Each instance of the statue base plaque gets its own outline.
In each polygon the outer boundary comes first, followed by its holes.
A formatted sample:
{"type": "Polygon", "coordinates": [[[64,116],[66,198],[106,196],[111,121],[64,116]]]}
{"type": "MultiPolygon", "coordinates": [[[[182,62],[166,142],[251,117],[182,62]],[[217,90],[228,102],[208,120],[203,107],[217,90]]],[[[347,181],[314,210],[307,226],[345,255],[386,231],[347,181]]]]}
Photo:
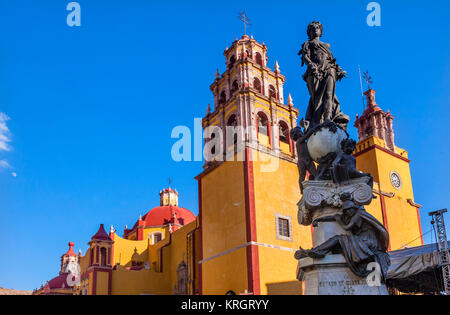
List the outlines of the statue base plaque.
{"type": "Polygon", "coordinates": [[[309,258],[309,257],[300,259],[299,262],[300,279],[305,281],[305,295],[388,295],[387,287],[383,284],[370,286],[365,278],[361,278],[352,273],[347,265],[344,257],[340,254],[328,255],[320,259],[309,258]]]}

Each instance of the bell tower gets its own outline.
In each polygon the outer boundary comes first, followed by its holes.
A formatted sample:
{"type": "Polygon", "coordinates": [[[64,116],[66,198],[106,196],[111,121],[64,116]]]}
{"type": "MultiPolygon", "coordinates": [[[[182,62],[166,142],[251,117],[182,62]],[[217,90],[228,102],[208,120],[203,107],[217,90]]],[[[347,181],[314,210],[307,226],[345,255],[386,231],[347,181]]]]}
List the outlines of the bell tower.
{"type": "Polygon", "coordinates": [[[281,74],[279,63],[275,61],[273,70],[268,67],[267,47],[245,34],[224,51],[226,70],[221,74],[217,71],[213,82],[210,86],[214,99],[213,111],[208,105],[207,115],[202,120],[205,136],[205,153],[206,159],[203,172],[197,176],[199,190],[200,250],[199,277],[201,294],[225,294],[230,291],[237,293],[248,292],[255,294],[297,294],[301,292],[295,273],[297,261],[292,257],[299,244],[311,246],[311,231],[297,223],[297,202],[300,198],[296,151],[289,135],[290,129],[296,126],[299,112],[294,106],[290,94],[285,104],[283,86],[286,78],[281,74]]]}
{"type": "Polygon", "coordinates": [[[356,117],[355,126],[358,130],[359,139],[354,154],[356,158],[357,169],[371,174],[374,179],[374,194],[377,198],[372,200],[371,204],[365,208],[384,224],[390,235],[390,250],[395,250],[410,246],[418,246],[423,244],[419,210],[420,206],[414,202],[414,198],[409,163],[408,152],[394,145],[393,115],[388,111],[384,112],[375,101],[375,90],[369,88],[365,93],[367,100],[367,106],[362,115],[356,117]]]}
{"type": "Polygon", "coordinates": [[[83,279],[80,281],[88,281],[93,285],[89,285],[90,290],[89,294],[96,295],[111,295],[112,267],[114,242],[110,235],[107,234],[102,223],[96,233],[96,234],[91,237],[91,241],[87,244],[90,246],[88,250],[89,254],[89,262],[87,275],[87,279],[83,279]]]}
{"type": "Polygon", "coordinates": [[[68,246],[69,244],[69,249],[65,254],[61,256],[61,262],[60,275],[63,274],[76,271],[77,266],[76,266],[79,262],[80,255],[78,255],[73,251],[74,243],[69,241],[68,246]]]}

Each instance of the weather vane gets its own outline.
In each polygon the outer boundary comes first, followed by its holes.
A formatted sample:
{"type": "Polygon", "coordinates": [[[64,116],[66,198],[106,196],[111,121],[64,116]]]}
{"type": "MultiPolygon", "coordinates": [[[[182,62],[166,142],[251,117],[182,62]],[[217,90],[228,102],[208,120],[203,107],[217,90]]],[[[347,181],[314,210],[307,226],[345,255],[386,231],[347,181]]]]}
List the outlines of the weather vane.
{"type": "Polygon", "coordinates": [[[367,71],[362,74],[364,75],[362,75],[368,86],[368,89],[372,89],[370,87],[370,84],[374,84],[373,83],[372,79],[368,72],[368,70],[365,70],[367,71]]]}
{"type": "Polygon", "coordinates": [[[246,29],[247,25],[251,25],[250,20],[246,15],[245,10],[241,13],[239,13],[239,19],[243,22],[244,26],[244,35],[246,35],[246,29]]]}

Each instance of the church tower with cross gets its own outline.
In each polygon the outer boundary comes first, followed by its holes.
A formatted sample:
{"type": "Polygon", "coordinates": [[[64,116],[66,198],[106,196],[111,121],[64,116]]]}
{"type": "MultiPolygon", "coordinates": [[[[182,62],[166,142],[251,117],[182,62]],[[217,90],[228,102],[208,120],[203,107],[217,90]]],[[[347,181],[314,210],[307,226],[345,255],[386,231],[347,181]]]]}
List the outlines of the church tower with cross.
{"type": "Polygon", "coordinates": [[[311,231],[309,227],[299,226],[296,219],[297,203],[300,198],[295,146],[289,136],[290,129],[296,126],[299,112],[294,106],[290,95],[285,103],[283,87],[285,79],[276,60],[272,68],[269,67],[268,50],[266,44],[257,42],[252,36],[243,35],[240,39],[236,39],[224,52],[226,69],[220,74],[218,70],[210,88],[214,98],[214,108],[202,119],[205,133],[205,152],[208,157],[202,173],[198,175],[200,235],[199,279],[201,294],[219,294],[248,292],[252,294],[300,294],[302,285],[295,279],[296,261],[292,256],[300,243],[305,247],[311,246],[311,231]]]}
{"type": "Polygon", "coordinates": [[[388,230],[390,237],[389,250],[396,250],[407,247],[423,245],[422,233],[419,210],[421,206],[415,203],[409,163],[408,152],[394,144],[394,132],[393,125],[394,117],[388,109],[387,113],[379,107],[375,100],[376,91],[370,88],[371,79],[366,72],[364,77],[368,84],[368,89],[364,94],[366,98],[366,107],[361,116],[357,115],[354,125],[357,129],[359,141],[354,152],[356,159],[357,169],[371,174],[374,178],[374,194],[377,198],[373,199],[370,205],[365,208],[376,217],[388,230]]]}

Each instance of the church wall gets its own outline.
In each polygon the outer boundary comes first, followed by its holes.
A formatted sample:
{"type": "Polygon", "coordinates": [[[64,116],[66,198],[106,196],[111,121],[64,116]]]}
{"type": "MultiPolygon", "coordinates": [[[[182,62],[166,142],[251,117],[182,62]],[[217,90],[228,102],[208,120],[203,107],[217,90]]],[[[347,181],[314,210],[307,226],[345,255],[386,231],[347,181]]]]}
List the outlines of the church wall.
{"type": "Polygon", "coordinates": [[[420,227],[416,208],[408,204],[406,200],[399,196],[395,196],[391,198],[385,198],[387,217],[390,239],[390,250],[396,250],[401,249],[406,243],[408,247],[424,245],[420,236],[422,232],[420,227]]]}
{"type": "Polygon", "coordinates": [[[376,161],[378,165],[380,186],[383,191],[396,194],[392,197],[385,197],[387,222],[390,235],[391,245],[390,249],[394,250],[398,249],[403,245],[417,239],[408,245],[413,246],[423,245],[420,236],[422,233],[420,226],[420,221],[418,217],[416,208],[410,205],[406,199],[414,200],[410,170],[408,162],[381,150],[375,148],[377,157],[376,161]],[[390,175],[393,170],[401,176],[401,186],[398,190],[393,186],[390,179],[390,175]]]}
{"type": "MultiPolygon", "coordinates": [[[[373,194],[377,197],[373,199],[369,205],[365,206],[365,210],[376,218],[379,222],[384,223],[385,219],[383,216],[383,210],[381,202],[381,195],[377,193],[373,194]]],[[[379,184],[375,183],[374,184],[374,188],[378,190],[379,190],[379,184]]]]}
{"type": "Polygon", "coordinates": [[[294,257],[294,251],[290,251],[260,246],[258,248],[259,253],[260,267],[259,266],[261,281],[261,290],[260,294],[265,295],[298,295],[302,294],[302,283],[296,279],[296,271],[298,262],[294,257]]]}
{"type": "MultiPolygon", "coordinates": [[[[242,162],[229,162],[223,163],[201,178],[201,201],[202,243],[203,259],[207,259],[243,245],[247,242],[246,229],[244,171],[242,162]]],[[[224,294],[229,290],[241,292],[248,287],[247,278],[246,249],[240,249],[205,262],[201,265],[202,273],[202,290],[204,294],[224,294]]]]}
{"type": "Polygon", "coordinates": [[[407,154],[405,150],[398,148],[403,153],[401,157],[392,153],[379,149],[384,147],[384,141],[374,136],[371,136],[357,144],[356,153],[356,158],[357,168],[362,171],[371,173],[375,180],[374,188],[383,194],[374,194],[379,198],[372,200],[371,204],[365,208],[380,221],[384,223],[388,230],[390,235],[390,250],[400,249],[405,244],[412,242],[407,246],[417,246],[422,245],[421,234],[420,219],[417,212],[417,208],[408,203],[408,199],[414,200],[410,170],[408,161],[404,159],[407,154]],[[401,176],[401,187],[398,189],[393,186],[390,179],[390,175],[393,170],[401,176]],[[383,215],[383,202],[384,204],[384,213],[383,215]]]}
{"type": "Polygon", "coordinates": [[[246,242],[245,207],[243,170],[243,162],[225,162],[202,178],[202,210],[203,254],[204,258],[212,256],[240,245],[246,242]],[[227,235],[227,237],[222,236],[227,235]]]}
{"type": "MultiPolygon", "coordinates": [[[[291,286],[281,285],[277,287],[276,283],[296,281],[296,273],[297,261],[294,257],[294,253],[299,247],[310,248],[312,244],[311,228],[298,224],[297,217],[297,203],[301,197],[298,181],[298,169],[295,163],[272,157],[278,161],[278,168],[272,172],[263,172],[266,163],[261,159],[269,159],[268,154],[258,153],[261,158],[253,162],[254,170],[254,183],[257,241],[265,246],[258,246],[261,289],[261,294],[268,294],[267,284],[272,282],[271,294],[275,294],[279,290],[289,287],[293,290],[284,294],[299,294],[298,287],[296,283],[291,286]],[[290,218],[292,240],[282,240],[277,237],[277,214],[290,218]],[[274,248],[266,247],[267,245],[278,247],[274,248]]],[[[253,156],[257,156],[257,152],[253,151],[253,156]]]]}
{"type": "Polygon", "coordinates": [[[217,257],[202,263],[202,294],[207,295],[213,294],[222,295],[226,294],[230,290],[235,292],[237,294],[241,293],[248,289],[247,268],[247,252],[246,247],[242,247],[219,257],[217,257]]]}
{"type": "Polygon", "coordinates": [[[409,162],[403,160],[386,152],[382,151],[376,148],[376,158],[378,166],[378,172],[379,180],[381,187],[384,191],[393,192],[397,195],[406,198],[413,198],[413,193],[409,162]],[[400,176],[402,180],[402,184],[400,189],[395,188],[391,183],[390,179],[390,175],[391,171],[396,171],[400,176]]]}
{"type": "Polygon", "coordinates": [[[136,271],[137,270],[128,270],[121,266],[118,266],[116,270],[113,270],[112,279],[112,295],[128,295],[151,294],[170,294],[172,293],[170,289],[166,273],[159,273],[152,270],[148,270],[144,269],[136,271]]]}
{"type": "Polygon", "coordinates": [[[84,256],[80,258],[79,262],[80,266],[80,271],[82,275],[87,269],[89,265],[89,258],[91,254],[91,249],[89,248],[86,252],[84,256]]]}
{"type": "Polygon", "coordinates": [[[170,244],[162,248],[163,254],[163,272],[166,273],[168,282],[169,282],[170,294],[174,294],[174,288],[177,283],[178,279],[177,269],[179,265],[183,260],[187,265],[187,234],[196,228],[196,221],[193,222],[174,232],[170,235],[171,239],[170,244]]]}
{"type": "Polygon", "coordinates": [[[149,241],[147,239],[140,241],[124,239],[115,234],[114,237],[113,265],[113,266],[118,263],[122,266],[127,266],[127,267],[131,266],[131,257],[135,252],[135,248],[140,256],[139,258],[145,263],[148,259],[147,254],[147,250],[149,245],[149,241]]]}
{"type": "Polygon", "coordinates": [[[356,157],[356,168],[363,172],[370,173],[373,177],[375,182],[379,182],[378,171],[378,163],[375,163],[376,159],[376,154],[375,150],[370,150],[360,154],[360,153],[368,148],[373,145],[375,140],[379,139],[374,137],[370,137],[363,141],[360,141],[357,145],[354,153],[358,154],[356,157]]]}
{"type": "Polygon", "coordinates": [[[97,271],[96,274],[96,295],[108,295],[109,289],[108,291],[109,279],[109,272],[105,271],[97,271]]]}

